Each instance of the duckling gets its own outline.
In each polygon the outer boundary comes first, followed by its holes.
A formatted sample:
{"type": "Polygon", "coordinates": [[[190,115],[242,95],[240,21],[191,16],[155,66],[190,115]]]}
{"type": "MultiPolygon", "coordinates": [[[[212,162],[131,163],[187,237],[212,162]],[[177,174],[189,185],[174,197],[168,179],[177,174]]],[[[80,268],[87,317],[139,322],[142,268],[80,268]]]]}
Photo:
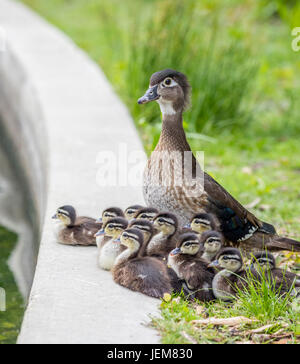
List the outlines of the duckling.
{"type": "Polygon", "coordinates": [[[104,226],[110,218],[120,217],[124,218],[125,217],[124,213],[122,209],[118,207],[112,207],[105,209],[102,213],[102,217],[96,221],[99,223],[102,223],[104,226]]]}
{"type": "Polygon", "coordinates": [[[146,250],[146,254],[149,256],[156,256],[167,257],[171,250],[176,247],[176,242],[175,235],[177,231],[178,225],[178,221],[177,216],[173,214],[168,212],[163,212],[156,215],[153,222],[153,226],[157,232],[152,238],[148,244],[146,250]]]}
{"type": "Polygon", "coordinates": [[[180,235],[177,248],[170,252],[168,259],[168,264],[177,274],[178,278],[185,281],[188,289],[193,292],[193,297],[201,301],[209,301],[214,299],[212,288],[212,284],[214,273],[209,268],[209,263],[203,259],[199,258],[197,255],[201,246],[198,235],[194,233],[185,233],[180,235]]]}
{"type": "Polygon", "coordinates": [[[146,295],[157,298],[162,298],[165,293],[172,293],[173,289],[167,266],[161,261],[153,257],[142,257],[138,256],[139,252],[143,245],[144,241],[142,232],[139,230],[134,228],[130,228],[121,233],[120,240],[121,244],[126,247],[126,250],[121,253],[116,260],[112,272],[114,281],[119,284],[131,290],[140,292],[146,295]]]}
{"type": "Polygon", "coordinates": [[[153,221],[154,217],[158,214],[158,210],[155,208],[150,207],[146,207],[137,211],[135,215],[134,216],[135,219],[145,219],[151,221],[153,221]]]}
{"type": "Polygon", "coordinates": [[[216,231],[207,231],[203,233],[202,234],[200,238],[200,243],[203,244],[204,252],[202,256],[202,258],[210,262],[212,262],[215,258],[217,254],[221,249],[224,243],[224,239],[221,233],[220,233],[216,231]]]}
{"type": "Polygon", "coordinates": [[[101,226],[97,223],[95,219],[88,217],[77,217],[75,207],[67,205],[58,208],[56,214],[52,217],[54,225],[54,232],[58,242],[62,244],[75,246],[77,245],[88,246],[92,246],[96,245],[96,240],[94,236],[101,226]]]}
{"type": "Polygon", "coordinates": [[[214,296],[218,299],[225,301],[231,301],[236,295],[238,285],[241,288],[245,286],[244,278],[246,277],[246,271],[242,269],[243,264],[243,260],[241,254],[239,250],[235,248],[223,248],[219,253],[216,258],[216,260],[210,263],[209,267],[215,267],[220,268],[219,272],[214,276],[212,284],[213,292],[214,296]]]}
{"type": "Polygon", "coordinates": [[[95,235],[101,236],[105,236],[98,246],[98,264],[101,269],[107,270],[111,270],[116,259],[122,250],[118,239],[122,232],[126,229],[128,225],[128,221],[125,219],[120,217],[116,217],[108,220],[103,227],[104,228],[95,235]]]}
{"type": "Polygon", "coordinates": [[[216,230],[217,225],[215,219],[212,214],[204,213],[200,213],[195,215],[194,215],[189,224],[185,225],[185,228],[188,228],[197,233],[200,235],[205,232],[208,231],[216,230]]]}
{"type": "Polygon", "coordinates": [[[274,226],[262,221],[242,205],[224,188],[208,174],[202,170],[200,165],[194,156],[187,140],[183,124],[183,113],[189,105],[191,87],[186,75],[175,70],[167,69],[155,73],[151,76],[149,89],[138,101],[139,105],[155,101],[159,104],[163,118],[162,123],[162,131],[157,146],[148,161],[144,175],[144,197],[147,204],[161,210],[167,209],[179,215],[181,225],[187,223],[192,217],[195,211],[211,213],[215,217],[226,240],[232,242],[234,246],[249,251],[266,249],[270,251],[283,250],[300,251],[300,242],[289,238],[278,236],[274,226]],[[191,156],[190,160],[187,156],[191,156]]]}
{"type": "Polygon", "coordinates": [[[146,255],[145,251],[148,245],[148,244],[152,238],[154,231],[153,224],[149,220],[141,219],[133,219],[129,224],[128,228],[134,228],[138,229],[143,233],[144,243],[142,248],[140,251],[140,255],[142,256],[146,255]]]}
{"type": "Polygon", "coordinates": [[[275,291],[284,294],[291,291],[291,290],[294,285],[294,290],[291,294],[298,295],[300,292],[300,277],[296,274],[276,267],[276,262],[274,256],[270,253],[265,251],[254,254],[250,263],[251,265],[251,270],[257,276],[263,275],[266,279],[271,280],[271,284],[274,284],[275,291]]]}
{"type": "Polygon", "coordinates": [[[133,219],[137,212],[137,211],[142,209],[144,207],[140,205],[132,205],[134,206],[129,206],[125,211],[125,218],[129,221],[133,219]]]}

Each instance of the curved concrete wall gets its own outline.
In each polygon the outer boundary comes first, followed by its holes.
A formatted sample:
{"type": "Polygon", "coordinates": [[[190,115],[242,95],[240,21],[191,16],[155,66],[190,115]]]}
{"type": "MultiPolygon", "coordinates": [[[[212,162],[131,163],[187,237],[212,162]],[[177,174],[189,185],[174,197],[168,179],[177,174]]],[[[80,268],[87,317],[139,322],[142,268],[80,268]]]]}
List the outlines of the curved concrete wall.
{"type": "Polygon", "coordinates": [[[22,5],[8,0],[0,0],[0,26],[5,29],[7,39],[6,50],[0,54],[0,89],[2,101],[0,112],[9,135],[15,146],[14,150],[21,148],[20,160],[24,173],[24,180],[29,181],[28,196],[32,202],[33,217],[41,222],[41,233],[40,246],[35,276],[20,336],[19,343],[157,343],[158,338],[155,332],[141,324],[149,320],[148,315],[156,312],[157,301],[122,288],[113,283],[110,273],[98,270],[96,263],[96,248],[78,248],[63,246],[56,243],[52,233],[51,216],[58,206],[68,203],[73,203],[81,214],[98,216],[103,208],[112,205],[126,206],[130,204],[143,202],[141,188],[128,187],[99,187],[96,182],[97,166],[96,160],[99,152],[108,150],[118,153],[119,143],[126,143],[129,152],[143,149],[131,119],[126,109],[116,96],[99,68],[64,35],[22,5]]]}

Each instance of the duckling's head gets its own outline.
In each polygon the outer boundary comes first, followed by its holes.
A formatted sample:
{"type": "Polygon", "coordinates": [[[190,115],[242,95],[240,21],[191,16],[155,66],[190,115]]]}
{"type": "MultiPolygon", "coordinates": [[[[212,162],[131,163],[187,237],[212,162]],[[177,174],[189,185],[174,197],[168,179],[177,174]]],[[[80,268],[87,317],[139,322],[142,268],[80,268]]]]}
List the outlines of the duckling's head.
{"type": "Polygon", "coordinates": [[[116,217],[120,217],[124,218],[124,214],[123,210],[117,207],[112,207],[105,209],[102,213],[102,217],[97,221],[100,222],[104,225],[111,219],[116,217]]]}
{"type": "Polygon", "coordinates": [[[205,231],[201,236],[200,241],[203,245],[206,253],[215,255],[219,252],[222,247],[223,243],[223,235],[216,231],[205,231]]]}
{"type": "Polygon", "coordinates": [[[135,215],[137,212],[138,211],[144,207],[140,205],[131,205],[133,206],[129,206],[125,211],[125,217],[128,221],[129,220],[133,219],[135,215]]]}
{"type": "Polygon", "coordinates": [[[233,272],[237,272],[242,268],[243,262],[242,257],[238,249],[232,248],[225,248],[217,255],[217,259],[210,264],[209,267],[218,267],[233,272]]]}
{"type": "Polygon", "coordinates": [[[276,262],[274,256],[270,253],[266,251],[261,251],[263,252],[255,253],[253,256],[250,263],[252,267],[254,267],[258,269],[259,270],[270,270],[276,268],[276,262]]]}
{"type": "Polygon", "coordinates": [[[138,229],[132,228],[128,228],[121,234],[120,238],[121,244],[129,249],[129,250],[138,252],[142,246],[144,241],[142,232],[138,229]]]}
{"type": "Polygon", "coordinates": [[[150,207],[146,207],[137,211],[134,217],[136,219],[144,219],[149,221],[153,221],[154,217],[158,214],[158,210],[155,208],[150,207]]]}
{"type": "Polygon", "coordinates": [[[165,213],[159,213],[159,214],[155,216],[153,224],[154,228],[160,232],[165,236],[171,237],[172,236],[176,233],[178,226],[178,220],[176,216],[176,215],[167,212],[165,213]]]}
{"type": "Polygon", "coordinates": [[[143,104],[147,103],[151,101],[157,101],[161,108],[162,113],[171,115],[182,111],[189,106],[190,98],[190,90],[191,88],[186,76],[182,73],[171,69],[164,69],[166,70],[159,71],[155,73],[151,76],[149,89],[146,91],[145,95],[138,100],[138,104],[143,104]]]}
{"type": "Polygon", "coordinates": [[[121,234],[128,226],[128,222],[125,218],[119,217],[115,217],[117,218],[112,218],[107,221],[103,226],[102,230],[101,230],[95,235],[98,236],[103,235],[117,239],[121,234]]]}
{"type": "Polygon", "coordinates": [[[214,221],[212,215],[205,213],[199,213],[192,218],[191,223],[186,227],[189,227],[194,231],[199,234],[201,234],[206,231],[210,230],[214,230],[215,226],[214,221]]]}
{"type": "Polygon", "coordinates": [[[150,220],[140,219],[135,219],[131,221],[129,225],[129,228],[134,228],[140,230],[143,234],[144,240],[145,242],[149,242],[153,234],[154,229],[153,228],[152,222],[148,221],[150,220]]]}
{"type": "Polygon", "coordinates": [[[58,208],[56,213],[52,218],[52,219],[60,222],[67,227],[67,226],[71,226],[75,224],[76,218],[76,212],[74,208],[74,207],[68,205],[58,208]]]}
{"type": "Polygon", "coordinates": [[[197,234],[191,233],[187,233],[180,235],[177,246],[177,248],[172,251],[171,251],[170,255],[173,256],[182,255],[192,255],[190,256],[196,255],[199,251],[201,247],[201,245],[198,237],[197,234]]]}

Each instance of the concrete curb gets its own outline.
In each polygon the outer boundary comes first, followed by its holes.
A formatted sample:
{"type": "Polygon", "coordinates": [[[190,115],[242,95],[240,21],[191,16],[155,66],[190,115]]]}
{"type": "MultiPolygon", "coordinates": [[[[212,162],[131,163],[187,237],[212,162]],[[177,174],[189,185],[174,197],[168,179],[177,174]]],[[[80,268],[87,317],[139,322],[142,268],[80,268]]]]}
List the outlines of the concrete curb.
{"type": "Polygon", "coordinates": [[[157,343],[159,339],[155,331],[144,326],[143,322],[149,321],[148,315],[157,313],[158,301],[122,288],[113,283],[110,273],[100,271],[96,265],[96,248],[74,248],[59,245],[54,241],[50,217],[58,206],[67,203],[72,203],[81,214],[97,216],[104,207],[115,205],[122,207],[143,201],[141,188],[124,187],[101,188],[96,183],[97,166],[96,161],[97,154],[104,150],[117,151],[119,143],[126,143],[129,151],[142,150],[142,146],[127,110],[115,94],[99,68],[63,34],[22,5],[9,0],[0,0],[0,25],[5,31],[7,37],[6,50],[0,54],[0,74],[11,74],[10,78],[0,77],[0,90],[10,90],[9,106],[14,105],[15,129],[11,127],[10,134],[17,146],[20,139],[26,155],[27,178],[36,198],[35,205],[38,219],[42,222],[45,216],[36,271],[28,305],[18,343],[157,343]],[[31,128],[21,126],[28,122],[31,128]],[[18,127],[23,131],[16,136],[18,127]],[[18,64],[9,61],[16,59],[18,64]],[[21,117],[24,111],[26,118],[21,117]]]}

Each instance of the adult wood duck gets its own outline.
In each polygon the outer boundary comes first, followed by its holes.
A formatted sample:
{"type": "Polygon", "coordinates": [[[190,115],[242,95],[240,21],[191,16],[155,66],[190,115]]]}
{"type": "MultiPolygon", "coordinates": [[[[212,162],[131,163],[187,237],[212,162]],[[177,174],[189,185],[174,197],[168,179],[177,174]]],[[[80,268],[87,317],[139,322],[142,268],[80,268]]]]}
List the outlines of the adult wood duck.
{"type": "Polygon", "coordinates": [[[54,232],[58,242],[65,245],[81,245],[85,246],[96,245],[96,239],[94,235],[98,231],[102,224],[97,223],[95,219],[88,217],[83,216],[77,217],[75,207],[67,205],[59,208],[53,217],[52,216],[54,227],[54,232]]]}
{"type": "Polygon", "coordinates": [[[190,101],[190,85],[185,75],[175,70],[168,69],[154,73],[151,77],[149,90],[137,101],[140,105],[156,100],[160,106],[163,118],[162,129],[159,141],[147,164],[144,176],[144,195],[147,205],[155,207],[160,210],[168,210],[179,216],[182,224],[187,224],[196,213],[207,212],[216,216],[220,224],[220,228],[227,241],[231,241],[234,246],[249,250],[283,250],[300,251],[300,242],[291,239],[278,236],[273,226],[260,220],[245,208],[209,175],[202,171],[200,166],[192,153],[183,128],[182,116],[190,101]]]}

